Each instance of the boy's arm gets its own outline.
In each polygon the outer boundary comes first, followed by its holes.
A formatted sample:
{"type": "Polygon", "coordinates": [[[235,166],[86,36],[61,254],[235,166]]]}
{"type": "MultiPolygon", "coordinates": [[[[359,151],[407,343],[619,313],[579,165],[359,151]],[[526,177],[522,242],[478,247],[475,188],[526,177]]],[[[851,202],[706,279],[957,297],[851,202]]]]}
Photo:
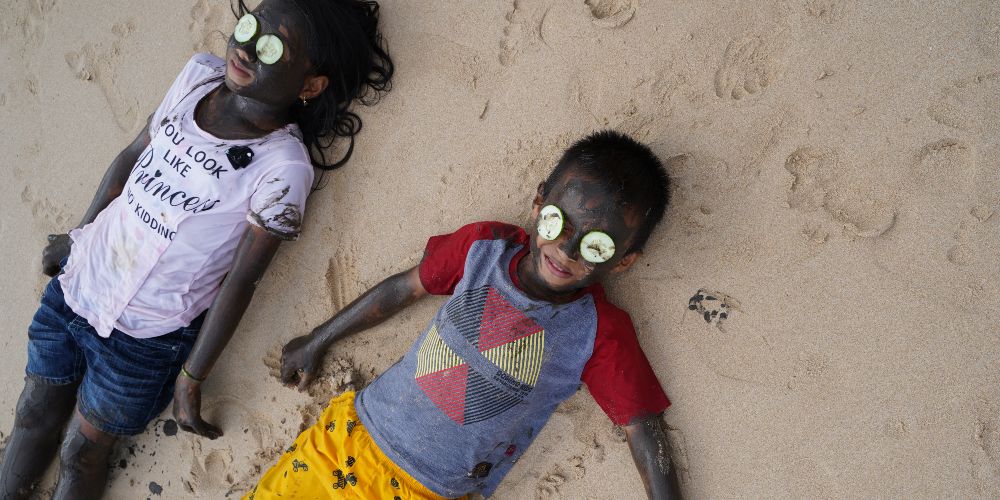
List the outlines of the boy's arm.
{"type": "Polygon", "coordinates": [[[187,373],[178,374],[175,385],[173,414],[180,427],[184,430],[214,439],[222,435],[220,429],[202,419],[200,412],[201,396],[199,379],[206,378],[220,355],[232,337],[252,298],[258,284],[266,271],[282,240],[256,225],[249,225],[236,249],[233,263],[223,282],[219,292],[210,307],[197,339],[183,366],[187,373]]]}
{"type": "Polygon", "coordinates": [[[428,294],[420,280],[418,265],[408,270],[388,278],[366,292],[331,318],[313,330],[310,334],[292,339],[283,347],[281,365],[281,381],[287,385],[297,384],[299,391],[304,390],[316,376],[325,352],[334,341],[345,336],[376,326],[419,299],[428,294]]]}
{"type": "MultiPolygon", "coordinates": [[[[103,209],[122,192],[132,168],[142,152],[149,145],[149,123],[150,115],[146,125],[128,146],[123,149],[112,162],[104,175],[91,203],[77,227],[82,227],[92,222],[103,209]]],[[[61,260],[69,255],[72,244],[68,234],[50,234],[48,238],[48,243],[42,254],[42,267],[43,273],[49,276],[53,276],[59,272],[61,260]]]]}
{"type": "Polygon", "coordinates": [[[657,500],[666,499],[681,499],[676,467],[672,467],[670,449],[661,415],[650,416],[635,419],[629,424],[624,427],[631,453],[649,498],[657,500]]]}

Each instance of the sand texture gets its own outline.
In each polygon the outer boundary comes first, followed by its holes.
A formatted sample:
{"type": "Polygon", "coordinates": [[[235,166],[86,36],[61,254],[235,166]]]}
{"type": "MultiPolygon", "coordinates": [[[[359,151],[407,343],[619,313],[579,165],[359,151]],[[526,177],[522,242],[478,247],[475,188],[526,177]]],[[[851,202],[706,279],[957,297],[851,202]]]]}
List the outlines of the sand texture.
{"type": "MultiPolygon", "coordinates": [[[[309,395],[282,388],[272,374],[281,343],[308,331],[376,282],[417,262],[427,237],[481,219],[526,223],[534,189],[569,142],[601,127],[617,128],[649,143],[664,160],[674,180],[673,204],[637,266],[610,284],[612,298],[632,314],[649,357],[674,404],[666,416],[684,489],[693,498],[1000,497],[1000,2],[991,0],[937,2],[826,0],[747,1],[635,0],[383,1],[384,29],[398,69],[393,90],[377,107],[360,109],[365,123],[352,162],[310,199],[303,238],[282,247],[231,345],[205,387],[205,416],[227,434],[214,442],[176,431],[168,413],[116,454],[108,498],[220,498],[242,494],[334,392],[366,383],[403,355],[443,299],[428,298],[383,325],[334,346],[325,378],[309,395]]],[[[2,155],[0,238],[4,364],[0,364],[0,432],[10,431],[26,358],[26,330],[46,280],[39,270],[45,236],[77,224],[110,160],[130,141],[193,51],[221,51],[235,22],[224,0],[69,2],[65,0],[0,0],[0,151],[2,155]]],[[[534,445],[506,479],[495,498],[643,498],[624,438],[583,389],[559,409],[534,445]]],[[[41,492],[51,491],[51,469],[41,492]]]]}

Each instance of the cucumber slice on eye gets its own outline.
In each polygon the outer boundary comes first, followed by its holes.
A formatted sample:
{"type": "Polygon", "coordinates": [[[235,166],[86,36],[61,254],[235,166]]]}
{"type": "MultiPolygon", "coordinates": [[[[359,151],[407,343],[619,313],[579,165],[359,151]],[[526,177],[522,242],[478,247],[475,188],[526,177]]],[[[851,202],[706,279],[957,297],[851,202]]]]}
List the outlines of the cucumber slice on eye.
{"type": "Polygon", "coordinates": [[[259,60],[266,64],[273,64],[279,60],[283,53],[283,43],[279,38],[273,35],[263,35],[258,40],[256,44],[256,51],[259,60]]]}
{"type": "Polygon", "coordinates": [[[547,205],[541,209],[537,225],[537,230],[540,236],[547,240],[555,240],[561,234],[563,227],[563,215],[560,209],[553,205],[547,205]]]}
{"type": "Polygon", "coordinates": [[[591,231],[584,236],[581,240],[580,247],[581,256],[587,261],[593,263],[602,263],[607,261],[612,258],[615,252],[615,246],[611,237],[605,233],[600,231],[591,231]]]}
{"type": "Polygon", "coordinates": [[[253,38],[257,33],[259,28],[259,24],[255,17],[251,14],[246,14],[241,17],[236,26],[233,35],[235,40],[240,43],[244,43],[253,38]]]}

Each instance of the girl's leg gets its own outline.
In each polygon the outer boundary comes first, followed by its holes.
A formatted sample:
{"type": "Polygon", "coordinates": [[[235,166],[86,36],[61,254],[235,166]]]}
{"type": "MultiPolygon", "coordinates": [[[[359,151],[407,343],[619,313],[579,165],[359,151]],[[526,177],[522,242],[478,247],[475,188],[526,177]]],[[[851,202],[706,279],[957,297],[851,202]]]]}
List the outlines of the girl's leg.
{"type": "Polygon", "coordinates": [[[70,325],[80,320],[66,304],[57,278],[53,278],[46,288],[28,331],[28,360],[24,387],[17,404],[14,425],[0,469],[0,498],[22,499],[27,497],[51,462],[58,448],[62,432],[70,418],[76,399],[77,390],[84,371],[84,357],[69,331],[70,325]]]}
{"type": "Polygon", "coordinates": [[[86,421],[77,409],[67,430],[60,453],[60,467],[58,484],[52,499],[100,499],[104,491],[108,474],[108,459],[118,437],[99,430],[86,421]]]}
{"type": "Polygon", "coordinates": [[[23,499],[28,497],[51,462],[59,445],[60,437],[75,403],[76,384],[58,385],[50,384],[28,375],[17,405],[14,426],[4,454],[3,461],[0,465],[0,499],[23,499]]]}

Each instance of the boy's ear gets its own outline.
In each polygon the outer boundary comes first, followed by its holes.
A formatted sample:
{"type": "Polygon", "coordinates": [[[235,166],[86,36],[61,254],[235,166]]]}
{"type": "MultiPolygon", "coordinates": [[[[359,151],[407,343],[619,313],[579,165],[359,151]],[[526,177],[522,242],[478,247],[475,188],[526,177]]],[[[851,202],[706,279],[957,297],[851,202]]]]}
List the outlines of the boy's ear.
{"type": "Polygon", "coordinates": [[[299,94],[299,98],[307,100],[317,97],[326,89],[329,83],[329,80],[327,76],[320,75],[316,76],[307,76],[303,84],[302,89],[299,94]]]}
{"type": "Polygon", "coordinates": [[[635,251],[627,254],[611,269],[610,273],[619,273],[624,271],[630,268],[641,255],[642,251],[635,251]]]}
{"type": "Polygon", "coordinates": [[[533,206],[532,211],[532,218],[536,220],[539,215],[542,204],[544,200],[544,182],[538,184],[537,191],[532,203],[533,206]]]}

